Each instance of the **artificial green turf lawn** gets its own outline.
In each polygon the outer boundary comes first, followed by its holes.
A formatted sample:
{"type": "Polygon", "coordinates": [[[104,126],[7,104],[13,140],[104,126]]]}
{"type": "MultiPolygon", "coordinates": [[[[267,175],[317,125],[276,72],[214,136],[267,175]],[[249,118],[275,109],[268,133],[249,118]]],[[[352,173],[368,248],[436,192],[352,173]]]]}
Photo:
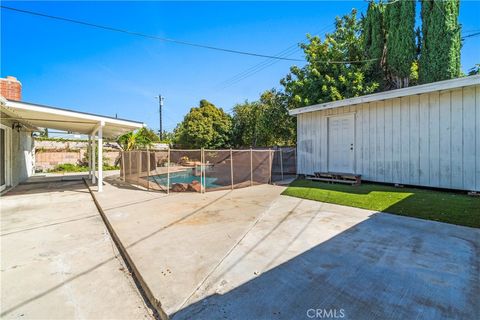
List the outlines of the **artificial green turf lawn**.
{"type": "Polygon", "coordinates": [[[480,198],[457,193],[411,188],[399,188],[377,184],[364,183],[360,186],[355,186],[340,184],[332,184],[308,180],[296,180],[282,193],[285,195],[324,202],[349,206],[419,218],[473,227],[480,228],[480,198]]]}

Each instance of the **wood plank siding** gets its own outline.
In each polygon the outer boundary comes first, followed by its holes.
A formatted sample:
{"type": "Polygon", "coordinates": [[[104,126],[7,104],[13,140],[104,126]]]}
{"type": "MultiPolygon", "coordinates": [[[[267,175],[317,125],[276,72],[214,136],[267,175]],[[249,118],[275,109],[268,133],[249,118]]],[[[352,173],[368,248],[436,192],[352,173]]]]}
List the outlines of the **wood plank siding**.
{"type": "Polygon", "coordinates": [[[363,180],[464,190],[480,191],[480,85],[476,84],[468,86],[405,96],[315,111],[308,111],[297,114],[297,129],[298,173],[311,175],[317,171],[328,171],[328,117],[345,114],[354,114],[355,132],[354,144],[355,162],[354,173],[361,174],[363,180]]]}

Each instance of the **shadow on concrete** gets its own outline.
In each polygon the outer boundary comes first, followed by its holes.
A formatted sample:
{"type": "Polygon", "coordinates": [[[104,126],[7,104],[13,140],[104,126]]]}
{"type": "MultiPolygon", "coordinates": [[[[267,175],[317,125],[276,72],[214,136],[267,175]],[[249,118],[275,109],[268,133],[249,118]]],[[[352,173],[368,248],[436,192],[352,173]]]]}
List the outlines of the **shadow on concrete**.
{"type": "Polygon", "coordinates": [[[8,235],[25,232],[38,229],[52,227],[50,226],[55,226],[78,221],[98,217],[98,214],[93,214],[95,215],[82,216],[78,218],[68,219],[70,220],[65,220],[57,222],[53,222],[46,224],[39,225],[25,228],[18,230],[7,232],[0,234],[0,237],[8,236],[8,235]]]}
{"type": "Polygon", "coordinates": [[[152,190],[148,190],[145,188],[141,188],[127,182],[122,181],[120,177],[117,175],[113,175],[104,178],[104,182],[106,182],[114,187],[121,189],[134,190],[144,191],[155,192],[160,192],[164,195],[166,193],[162,191],[152,190]]]}
{"type": "MultiPolygon", "coordinates": [[[[74,276],[69,278],[62,282],[52,287],[47,289],[40,293],[5,310],[2,310],[0,316],[4,316],[23,306],[41,298],[60,288],[66,284],[75,280],[93,271],[111,261],[119,258],[116,256],[112,256],[112,257],[101,262],[93,266],[74,276]]],[[[213,200],[207,204],[187,214],[181,218],[167,225],[162,227],[151,233],[141,238],[130,244],[127,248],[134,246],[145,240],[174,225],[175,224],[180,222],[197,213],[216,202],[228,195],[230,193],[227,193],[213,200]]]]}
{"type": "Polygon", "coordinates": [[[252,253],[248,261],[242,264],[243,256],[233,263],[234,272],[224,274],[221,279],[214,281],[207,293],[207,297],[185,307],[173,315],[172,319],[303,319],[334,318],[357,319],[430,319],[453,318],[473,319],[478,317],[480,308],[476,301],[480,293],[480,281],[478,277],[479,247],[471,240],[479,237],[479,233],[473,229],[421,221],[385,214],[374,214],[370,218],[294,257],[270,269],[258,270],[250,263],[257,253],[252,253]],[[235,278],[240,274],[242,279],[235,278]]]}
{"type": "Polygon", "coordinates": [[[178,223],[179,223],[187,219],[200,212],[206,208],[210,206],[219,201],[231,193],[232,192],[228,192],[214,199],[208,203],[196,209],[191,212],[186,214],[182,217],[166,225],[161,227],[154,231],[136,240],[124,248],[128,249],[136,245],[167,229],[178,223]]]}
{"type": "Polygon", "coordinates": [[[23,194],[28,195],[40,193],[59,192],[66,192],[64,191],[83,193],[90,193],[86,189],[85,185],[82,180],[65,181],[59,180],[53,180],[48,182],[23,183],[10,190],[5,194],[1,197],[6,197],[16,195],[21,195],[23,194]]]}
{"type": "Polygon", "coordinates": [[[101,267],[111,261],[118,258],[117,256],[113,256],[79,273],[74,276],[67,279],[61,282],[56,285],[49,288],[36,295],[32,296],[32,297],[17,304],[5,310],[2,309],[0,316],[2,317],[6,315],[23,306],[51,293],[56,290],[61,288],[65,285],[91,272],[101,267]]]}

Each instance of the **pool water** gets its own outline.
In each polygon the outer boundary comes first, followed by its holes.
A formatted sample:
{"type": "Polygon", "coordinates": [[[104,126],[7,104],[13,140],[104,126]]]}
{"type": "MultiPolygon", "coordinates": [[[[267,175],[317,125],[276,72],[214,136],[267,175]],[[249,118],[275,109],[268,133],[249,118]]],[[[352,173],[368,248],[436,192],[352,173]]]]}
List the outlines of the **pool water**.
{"type": "MultiPolygon", "coordinates": [[[[200,181],[201,177],[194,175],[193,170],[194,169],[190,169],[185,171],[175,172],[170,173],[170,184],[179,183],[191,183],[195,180],[200,181]]],[[[160,185],[167,185],[167,174],[158,174],[160,175],[151,176],[149,177],[150,181],[154,181],[160,185]]],[[[211,177],[205,177],[205,184],[206,188],[213,188],[221,186],[216,184],[215,183],[218,178],[211,177]]]]}

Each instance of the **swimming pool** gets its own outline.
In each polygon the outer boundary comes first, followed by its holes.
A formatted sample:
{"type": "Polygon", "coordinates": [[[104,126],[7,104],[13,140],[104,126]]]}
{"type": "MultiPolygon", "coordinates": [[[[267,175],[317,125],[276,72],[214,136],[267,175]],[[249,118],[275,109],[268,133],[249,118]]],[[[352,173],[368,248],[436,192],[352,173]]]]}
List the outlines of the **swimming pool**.
{"type": "MultiPolygon", "coordinates": [[[[195,180],[198,181],[202,178],[194,174],[194,168],[182,171],[170,173],[170,185],[177,183],[191,183],[195,180]]],[[[160,185],[167,185],[167,173],[148,177],[150,178],[148,179],[155,182],[160,185]]],[[[206,188],[214,188],[221,186],[215,183],[218,178],[210,177],[205,177],[205,184],[206,188]]]]}

